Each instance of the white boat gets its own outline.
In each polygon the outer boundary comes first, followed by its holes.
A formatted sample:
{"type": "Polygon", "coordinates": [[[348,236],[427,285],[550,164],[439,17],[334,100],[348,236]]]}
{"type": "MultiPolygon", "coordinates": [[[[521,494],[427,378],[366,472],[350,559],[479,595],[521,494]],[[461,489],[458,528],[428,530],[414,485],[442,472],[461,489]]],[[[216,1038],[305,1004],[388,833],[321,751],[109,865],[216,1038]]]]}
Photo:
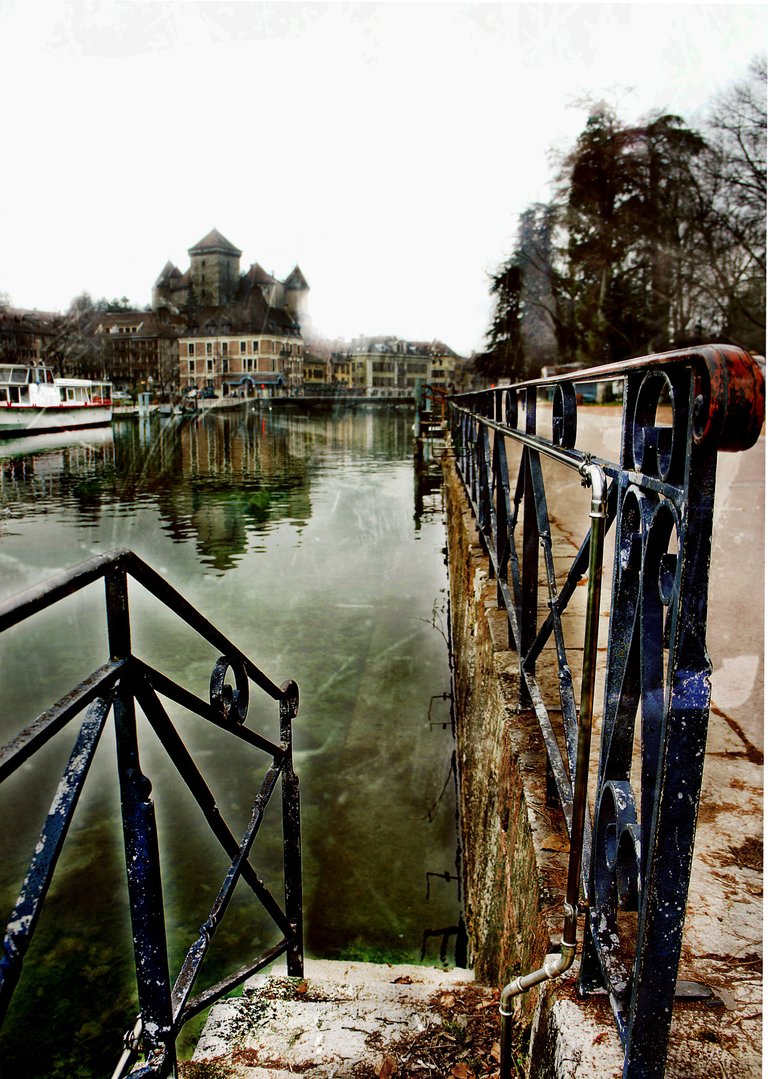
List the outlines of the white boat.
{"type": "Polygon", "coordinates": [[[112,388],[109,382],[70,378],[55,378],[51,369],[44,365],[7,364],[0,362],[0,438],[5,438],[86,427],[94,427],[109,424],[112,418],[112,388]]]}

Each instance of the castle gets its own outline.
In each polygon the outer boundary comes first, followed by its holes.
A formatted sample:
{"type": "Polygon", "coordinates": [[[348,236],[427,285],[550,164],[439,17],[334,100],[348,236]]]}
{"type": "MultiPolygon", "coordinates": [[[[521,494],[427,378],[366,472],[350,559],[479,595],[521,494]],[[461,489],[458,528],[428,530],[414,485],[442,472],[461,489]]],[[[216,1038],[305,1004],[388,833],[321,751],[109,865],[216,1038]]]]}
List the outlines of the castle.
{"type": "Polygon", "coordinates": [[[169,260],[155,283],[152,293],[152,306],[155,311],[167,310],[174,314],[184,313],[199,326],[204,311],[210,317],[215,310],[226,308],[231,316],[239,315],[239,320],[246,318],[249,324],[237,327],[244,329],[253,327],[253,317],[266,317],[287,328],[288,321],[299,326],[308,318],[306,306],[309,287],[299,267],[295,267],[283,282],[267,273],[258,263],[253,263],[245,274],[240,272],[241,251],[214,229],[189,249],[190,267],[184,274],[169,260]]]}

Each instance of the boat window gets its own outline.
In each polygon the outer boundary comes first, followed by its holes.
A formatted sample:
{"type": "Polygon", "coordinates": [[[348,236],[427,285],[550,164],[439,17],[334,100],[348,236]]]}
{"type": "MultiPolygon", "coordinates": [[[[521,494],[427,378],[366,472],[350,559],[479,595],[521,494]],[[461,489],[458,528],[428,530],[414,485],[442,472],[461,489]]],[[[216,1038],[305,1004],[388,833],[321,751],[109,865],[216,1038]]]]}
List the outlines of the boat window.
{"type": "Polygon", "coordinates": [[[54,380],[53,374],[50,369],[45,369],[45,379],[46,383],[53,384],[54,380]]]}
{"type": "Polygon", "coordinates": [[[0,382],[9,382],[11,379],[11,367],[0,366],[0,382]]]}
{"type": "Polygon", "coordinates": [[[28,369],[24,367],[13,367],[10,369],[11,375],[10,381],[21,384],[26,383],[27,379],[28,369]]]}

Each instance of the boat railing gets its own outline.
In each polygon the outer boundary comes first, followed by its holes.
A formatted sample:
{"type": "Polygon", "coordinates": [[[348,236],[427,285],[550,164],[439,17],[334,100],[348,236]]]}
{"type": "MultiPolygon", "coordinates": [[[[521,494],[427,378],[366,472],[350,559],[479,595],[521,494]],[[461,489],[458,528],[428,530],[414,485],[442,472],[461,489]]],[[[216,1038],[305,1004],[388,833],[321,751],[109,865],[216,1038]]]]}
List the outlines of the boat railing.
{"type": "Polygon", "coordinates": [[[75,739],[7,925],[0,957],[0,1024],[7,1014],[102,733],[111,719],[115,736],[128,900],[132,931],[139,1015],[125,1018],[130,1025],[123,1046],[116,1047],[114,1079],[127,1075],[168,1076],[176,1072],[176,1039],[184,1023],[284,954],[289,976],[302,976],[303,966],[299,784],[292,765],[292,722],[298,711],[298,686],[291,680],[278,686],[160,575],[128,549],[120,549],[92,559],[0,604],[0,633],[7,632],[90,585],[103,580],[106,606],[105,641],[109,650],[107,659],[28,724],[0,752],[0,788],[26,764],[41,760],[44,749],[69,733],[75,739]],[[170,975],[161,871],[161,853],[150,778],[140,756],[140,740],[151,730],[191,795],[230,863],[208,914],[188,948],[174,979],[170,975]],[[216,652],[213,670],[203,696],[187,688],[140,657],[132,644],[130,594],[138,584],[216,652]],[[254,796],[247,825],[239,835],[229,827],[205,778],[169,712],[170,705],[235,739],[238,753],[252,752],[264,757],[262,778],[254,778],[254,796]],[[275,942],[211,986],[196,988],[202,964],[239,881],[265,910],[277,932],[275,942]],[[252,850],[269,802],[280,786],[282,807],[283,895],[279,901],[256,872],[252,862],[252,850]],[[278,705],[277,736],[271,739],[247,724],[252,686],[278,705]]]}

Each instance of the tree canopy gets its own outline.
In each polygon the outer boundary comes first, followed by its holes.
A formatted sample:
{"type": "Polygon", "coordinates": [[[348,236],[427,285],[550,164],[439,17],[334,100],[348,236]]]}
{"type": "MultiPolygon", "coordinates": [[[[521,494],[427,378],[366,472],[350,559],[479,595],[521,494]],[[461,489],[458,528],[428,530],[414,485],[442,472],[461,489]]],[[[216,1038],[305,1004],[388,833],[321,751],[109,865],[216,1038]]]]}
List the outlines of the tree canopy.
{"type": "Polygon", "coordinates": [[[558,162],[552,201],[527,207],[519,216],[516,247],[490,281],[495,307],[484,353],[475,361],[480,374],[517,379],[537,373],[544,364],[582,363],[592,365],[713,340],[732,342],[759,353],[765,350],[766,64],[754,60],[746,76],[714,100],[702,130],[694,130],[682,117],[660,112],[630,126],[603,103],[593,106],[573,149],[558,162]]]}

